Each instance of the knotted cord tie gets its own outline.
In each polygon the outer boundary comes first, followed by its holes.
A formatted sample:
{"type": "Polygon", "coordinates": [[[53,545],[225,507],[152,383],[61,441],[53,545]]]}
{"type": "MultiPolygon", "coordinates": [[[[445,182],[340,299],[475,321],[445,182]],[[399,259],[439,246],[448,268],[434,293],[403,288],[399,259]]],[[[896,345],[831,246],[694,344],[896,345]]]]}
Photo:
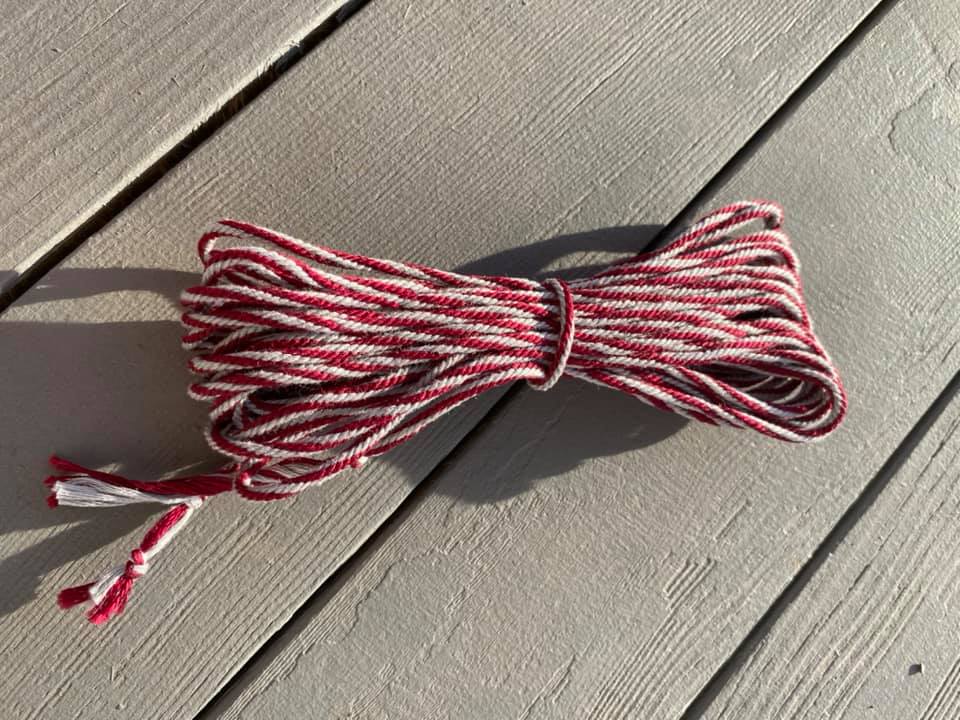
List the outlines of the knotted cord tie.
{"type": "Polygon", "coordinates": [[[573,298],[568,285],[562,280],[555,278],[550,278],[544,281],[544,286],[549,288],[553,291],[558,309],[557,316],[560,330],[552,360],[546,371],[542,380],[528,380],[528,384],[534,389],[540,391],[545,391],[550,389],[558,382],[565,372],[572,351],[575,331],[575,319],[573,298]]]}
{"type": "Polygon", "coordinates": [[[150,562],[210,496],[233,491],[250,500],[271,501],[288,497],[400,445],[442,415],[484,391],[523,379],[536,390],[547,391],[566,375],[623,391],[659,408],[702,422],[748,428],[791,443],[818,440],[836,429],[845,414],[846,399],[839,375],[813,331],[802,293],[798,262],[782,229],[782,210],[777,204],[758,201],[732,204],[701,218],[662,249],[618,261],[592,277],[570,281],[463,275],[414,264],[372,258],[315,246],[251,224],[226,219],[215,224],[198,242],[204,270],[201,284],[183,292],[183,347],[192,354],[188,367],[197,377],[188,394],[210,404],[207,442],[230,461],[216,473],[145,482],[82,467],[54,456],[50,461],[61,473],[48,478],[50,505],[106,506],[148,502],[170,505],[128,560],[93,583],[66,589],[58,595],[61,607],[90,603],[89,619],[97,624],[124,610],[133,582],[146,573],[150,562]]]}

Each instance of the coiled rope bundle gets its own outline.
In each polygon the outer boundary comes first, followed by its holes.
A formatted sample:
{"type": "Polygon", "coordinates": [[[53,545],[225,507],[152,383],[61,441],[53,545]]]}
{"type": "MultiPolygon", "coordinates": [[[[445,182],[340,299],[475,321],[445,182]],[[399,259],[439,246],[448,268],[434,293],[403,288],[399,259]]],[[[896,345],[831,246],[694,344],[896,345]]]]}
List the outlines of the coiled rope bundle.
{"type": "Polygon", "coordinates": [[[699,220],[663,249],[624,260],[590,278],[571,281],[468,276],[412,264],[365,257],[319,247],[249,224],[223,219],[201,238],[198,248],[204,267],[202,284],[183,292],[184,348],[193,353],[189,368],[199,377],[189,394],[210,404],[209,444],[231,460],[219,473],[145,482],[87,469],[55,457],[51,461],[63,474],[49,478],[51,505],[101,506],[148,502],[171,505],[126,562],[95,582],[61,591],[59,601],[63,608],[90,601],[89,619],[98,624],[124,609],[133,581],[147,572],[149,561],[180,530],[207,497],[234,490],[247,499],[268,501],[286,498],[406,441],[442,414],[488,389],[520,380],[546,391],[564,374],[626,392],[653,405],[699,421],[751,429],[781,440],[800,442],[823,438],[841,423],[847,403],[838,373],[814,334],[801,291],[798,262],[782,229],[782,209],[768,202],[743,202],[724,207],[699,220]]]}

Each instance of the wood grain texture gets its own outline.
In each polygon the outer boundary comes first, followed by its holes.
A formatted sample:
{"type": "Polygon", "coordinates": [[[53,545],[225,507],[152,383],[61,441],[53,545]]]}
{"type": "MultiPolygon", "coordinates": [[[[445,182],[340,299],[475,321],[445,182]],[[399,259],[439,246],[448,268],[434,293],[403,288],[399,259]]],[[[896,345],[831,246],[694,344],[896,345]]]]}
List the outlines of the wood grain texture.
{"type": "MultiPolygon", "coordinates": [[[[722,719],[749,717],[911,718],[938,720],[960,717],[960,522],[960,434],[960,397],[954,395],[952,402],[856,526],[823,565],[703,713],[703,717],[722,719]]],[[[960,9],[950,3],[928,8],[921,3],[907,3],[896,15],[910,46],[929,67],[926,83],[918,83],[897,106],[888,137],[891,147],[944,187],[956,188],[960,175],[950,157],[960,153],[960,39],[960,9]]],[[[937,333],[937,321],[930,317],[927,333],[937,333]]],[[[956,323],[960,302],[949,303],[956,323]]]]}
{"type": "Polygon", "coordinates": [[[0,290],[9,285],[17,275],[72,232],[126,186],[343,5],[345,0],[305,1],[274,3],[201,0],[194,2],[130,2],[126,0],[35,0],[0,3],[0,98],[0,290]]]}
{"type": "Polygon", "coordinates": [[[211,458],[200,437],[204,409],[183,397],[186,378],[171,298],[195,276],[194,242],[206,223],[222,214],[245,218],[338,247],[477,271],[524,273],[582,263],[584,249],[622,253],[646,242],[651,224],[673,216],[874,3],[793,0],[758,11],[755,3],[718,1],[677,12],[674,2],[640,7],[614,0],[594,3],[587,13],[575,2],[479,4],[382,0],[355,17],[4,314],[1,351],[3,417],[0,473],[9,487],[0,511],[0,583],[4,588],[0,643],[17,660],[0,679],[0,693],[17,717],[55,717],[83,712],[101,717],[179,718],[192,715],[372,532],[490,406],[496,395],[484,398],[389,457],[289,503],[262,505],[224,499],[208,506],[155,564],[120,621],[97,629],[53,606],[55,588],[87,579],[124,556],[147,517],[135,511],[49,511],[39,483],[51,450],[90,465],[122,460],[121,472],[151,477],[211,458]]]}
{"type": "Polygon", "coordinates": [[[700,716],[719,719],[758,717],[797,718],[915,718],[919,720],[947,720],[960,716],[960,561],[960,482],[960,397],[955,399],[845,539],[831,554],[700,716]]]}
{"type": "MultiPolygon", "coordinates": [[[[822,338],[835,355],[850,390],[851,412],[845,427],[821,445],[791,447],[733,430],[687,425],[607,390],[567,381],[545,395],[527,390],[481,427],[337,582],[322,593],[212,709],[212,717],[517,718],[677,718],[770,605],[960,367],[960,247],[955,240],[960,204],[950,173],[960,159],[960,143],[948,136],[955,93],[949,69],[960,48],[946,37],[960,27],[959,11],[945,0],[897,5],[702,208],[745,195],[778,197],[788,207],[787,223],[803,262],[807,295],[822,338]],[[946,154],[937,171],[923,154],[929,142],[946,154]],[[936,112],[914,110],[931,93],[936,112]],[[925,31],[942,24],[943,36],[925,31]]],[[[922,578],[896,595],[892,578],[882,587],[904,610],[886,614],[880,606],[860,618],[875,623],[879,636],[845,627],[848,638],[864,647],[892,634],[920,593],[922,578]]],[[[814,677],[803,686],[828,695],[847,678],[814,677]]],[[[762,656],[776,667],[791,666],[791,655],[773,651],[762,656]]],[[[762,710],[731,713],[729,718],[781,717],[762,710]]],[[[769,692],[788,697],[774,673],[769,692]]],[[[804,649],[808,662],[831,660],[804,649]]],[[[747,677],[744,698],[756,691],[747,677]]]]}

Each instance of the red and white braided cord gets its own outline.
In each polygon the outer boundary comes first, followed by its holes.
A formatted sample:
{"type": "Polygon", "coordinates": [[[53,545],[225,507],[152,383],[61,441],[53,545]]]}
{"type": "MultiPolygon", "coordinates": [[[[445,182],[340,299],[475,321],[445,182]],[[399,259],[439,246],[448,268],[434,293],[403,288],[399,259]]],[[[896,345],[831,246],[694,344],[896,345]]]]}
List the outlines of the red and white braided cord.
{"type": "MultiPolygon", "coordinates": [[[[192,510],[206,497],[233,489],[250,500],[273,500],[287,497],[404,442],[440,416],[486,390],[520,380],[546,391],[564,374],[626,392],[653,405],[699,421],[752,429],[781,440],[800,442],[823,438],[840,424],[847,404],[838,373],[814,334],[801,291],[798,263],[782,227],[782,209],[771,202],[742,202],[724,207],[699,220],[663,249],[625,259],[590,278],[568,281],[462,275],[413,264],[366,257],[315,246],[247,223],[223,219],[201,238],[199,249],[205,270],[202,284],[183,292],[184,347],[193,353],[189,368],[201,378],[190,387],[190,396],[210,403],[209,443],[232,462],[219,473],[155,482],[134,481],[53,460],[66,474],[51,479],[53,503],[95,505],[150,501],[192,510]]],[[[103,602],[115,570],[87,598],[75,587],[61,595],[62,605],[92,599],[91,620],[100,621],[121,609],[103,602]]],[[[183,526],[189,511],[165,523],[170,533],[183,526]]],[[[126,565],[127,576],[143,574],[135,557],[126,565]]]]}

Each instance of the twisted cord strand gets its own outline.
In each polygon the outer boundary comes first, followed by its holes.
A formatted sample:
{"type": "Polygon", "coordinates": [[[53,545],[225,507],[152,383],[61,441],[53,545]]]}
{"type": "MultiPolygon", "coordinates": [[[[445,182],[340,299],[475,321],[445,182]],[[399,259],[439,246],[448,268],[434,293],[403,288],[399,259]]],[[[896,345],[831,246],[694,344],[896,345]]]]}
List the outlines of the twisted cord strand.
{"type": "MultiPolygon", "coordinates": [[[[564,375],[620,390],[652,405],[703,422],[750,429],[790,443],[818,440],[836,429],[845,414],[846,399],[839,375],[813,331],[804,301],[797,259],[782,228],[783,210],[773,202],[733,203],[701,218],[661,250],[630,257],[589,278],[570,281],[463,275],[414,264],[367,257],[311,245],[286,235],[235,220],[220,220],[201,238],[198,249],[204,268],[202,283],[183,292],[183,347],[193,354],[188,366],[198,379],[189,388],[190,397],[209,403],[208,443],[231,461],[218,473],[160,481],[135,481],[53,459],[61,474],[50,478],[51,504],[96,505],[156,502],[174,506],[151,532],[161,538],[180,529],[204,498],[234,490],[247,499],[268,501],[288,497],[405,442],[437,418],[484,391],[521,380],[547,391],[564,375]]],[[[92,601],[91,619],[98,623],[123,609],[133,580],[146,570],[134,556],[124,569],[60,594],[63,606],[92,601]]],[[[135,553],[152,549],[149,535],[135,553]]]]}

